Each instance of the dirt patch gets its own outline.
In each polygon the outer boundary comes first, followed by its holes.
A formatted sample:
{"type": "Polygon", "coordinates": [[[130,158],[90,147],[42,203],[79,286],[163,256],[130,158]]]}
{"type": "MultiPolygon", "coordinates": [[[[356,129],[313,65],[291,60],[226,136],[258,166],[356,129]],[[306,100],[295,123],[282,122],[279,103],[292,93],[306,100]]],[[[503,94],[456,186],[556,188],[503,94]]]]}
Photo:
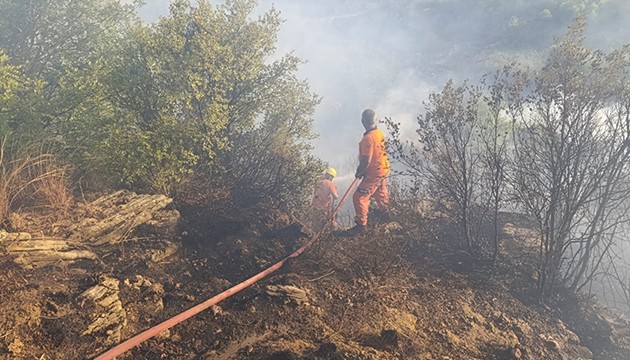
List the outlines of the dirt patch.
{"type": "MultiPolygon", "coordinates": [[[[618,337],[613,348],[611,335],[596,344],[587,337],[595,333],[581,322],[559,321],[559,313],[535,306],[529,293],[534,285],[531,246],[521,238],[528,236],[527,222],[517,216],[505,216],[500,262],[494,267],[472,261],[465,262],[453,256],[446,235],[422,221],[394,223],[377,227],[364,236],[341,239],[326,235],[300,258],[289,261],[284,268],[263,281],[129,351],[121,359],[403,359],[587,359],[593,357],[604,359],[629,358],[622,323],[608,333],[618,337]]],[[[167,207],[108,245],[88,247],[97,257],[30,268],[20,266],[8,252],[0,258],[0,305],[0,357],[23,359],[80,359],[96,355],[114,343],[127,338],[209,298],[278,261],[305,242],[307,232],[282,213],[272,209],[242,209],[228,205],[219,212],[214,207],[197,205],[174,209],[167,207]]],[[[22,216],[22,229],[32,233],[38,218],[33,214],[22,216]]],[[[63,234],[68,227],[59,221],[54,234],[63,234]]],[[[612,319],[589,318],[588,322],[613,323],[612,319]]],[[[70,217],[66,223],[77,223],[78,213],[70,217]]]]}

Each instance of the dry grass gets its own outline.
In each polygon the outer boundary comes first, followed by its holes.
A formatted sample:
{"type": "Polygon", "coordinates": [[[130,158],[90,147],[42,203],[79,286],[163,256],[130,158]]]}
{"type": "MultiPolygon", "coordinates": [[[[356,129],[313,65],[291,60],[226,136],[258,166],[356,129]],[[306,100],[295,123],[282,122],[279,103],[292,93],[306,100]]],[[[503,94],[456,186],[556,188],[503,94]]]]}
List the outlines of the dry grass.
{"type": "Polygon", "coordinates": [[[68,185],[65,168],[61,166],[53,155],[44,152],[42,147],[35,149],[26,147],[14,148],[8,145],[6,135],[0,145],[0,223],[6,226],[11,213],[29,202],[42,203],[56,210],[66,211],[72,204],[73,200],[68,185]]]}
{"type": "Polygon", "coordinates": [[[350,279],[355,279],[359,278],[372,281],[374,278],[394,276],[395,273],[406,272],[408,265],[404,258],[411,244],[408,238],[396,236],[386,229],[376,229],[368,234],[361,236],[337,239],[332,242],[319,243],[312,252],[314,258],[326,268],[336,269],[338,273],[350,279]]]}
{"type": "Polygon", "coordinates": [[[67,175],[66,168],[59,165],[54,161],[39,162],[37,172],[33,174],[37,180],[34,184],[35,195],[42,199],[46,206],[60,213],[65,215],[74,203],[74,198],[70,190],[69,181],[67,175]]]}

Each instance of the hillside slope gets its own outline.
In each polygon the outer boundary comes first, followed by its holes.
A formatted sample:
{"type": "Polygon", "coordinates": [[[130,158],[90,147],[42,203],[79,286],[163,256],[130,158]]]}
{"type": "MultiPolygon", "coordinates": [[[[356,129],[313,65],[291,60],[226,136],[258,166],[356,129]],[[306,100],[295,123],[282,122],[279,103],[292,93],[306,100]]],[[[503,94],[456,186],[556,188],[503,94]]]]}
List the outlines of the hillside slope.
{"type": "MultiPolygon", "coordinates": [[[[534,255],[527,220],[508,213],[503,218],[502,257],[496,266],[473,261],[465,254],[449,250],[448,232],[442,232],[444,218],[427,219],[417,214],[373,229],[368,235],[352,238],[324,237],[305,253],[265,280],[134,349],[120,358],[132,359],[604,359],[630,359],[627,336],[629,325],[621,319],[614,319],[582,301],[564,301],[564,306],[553,309],[537,306],[531,291],[535,285],[530,259],[534,255]]],[[[2,232],[0,316],[0,359],[80,359],[93,357],[107,348],[218,293],[275,262],[307,241],[307,228],[274,209],[243,209],[223,201],[214,206],[181,206],[178,210],[165,198],[118,193],[81,205],[64,217],[29,213],[14,215],[12,233],[2,232]],[[39,252],[47,243],[46,256],[39,252]]]]}

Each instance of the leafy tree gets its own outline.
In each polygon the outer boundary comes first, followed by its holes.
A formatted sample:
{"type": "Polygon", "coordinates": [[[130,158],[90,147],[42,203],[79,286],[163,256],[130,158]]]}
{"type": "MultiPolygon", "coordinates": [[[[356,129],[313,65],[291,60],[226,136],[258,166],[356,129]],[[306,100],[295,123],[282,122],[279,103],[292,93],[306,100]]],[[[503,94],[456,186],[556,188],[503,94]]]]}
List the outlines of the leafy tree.
{"type": "Polygon", "coordinates": [[[98,153],[107,156],[103,161],[128,184],[171,193],[183,179],[195,173],[222,177],[242,195],[263,194],[285,199],[301,197],[287,194],[306,181],[313,172],[310,165],[307,141],[313,137],[311,116],[319,100],[294,75],[301,60],[290,54],[270,63],[269,57],[274,55],[277,32],[281,23],[279,13],[273,9],[255,20],[249,19],[256,3],[248,0],[228,1],[214,8],[208,1],[199,1],[195,7],[189,1],[179,0],[171,4],[171,13],[150,27],[138,27],[133,31],[107,79],[108,93],[116,114],[105,127],[107,136],[97,142],[98,153]]]}
{"type": "Polygon", "coordinates": [[[310,197],[312,182],[321,172],[323,165],[319,160],[310,155],[311,145],[306,141],[316,137],[311,131],[312,121],[310,117],[319,101],[317,97],[309,93],[307,84],[289,76],[274,90],[260,123],[235,138],[233,150],[226,159],[231,173],[240,192],[241,200],[254,201],[269,197],[279,200],[282,204],[295,206],[303,204],[303,200],[310,197]]]}
{"type": "Polygon", "coordinates": [[[29,132],[36,136],[55,136],[60,135],[59,125],[77,120],[86,115],[91,116],[92,108],[99,104],[97,84],[101,73],[107,71],[109,55],[116,47],[123,34],[125,29],[134,18],[134,7],[138,2],[125,5],[116,0],[88,0],[84,1],[68,0],[5,0],[0,3],[0,46],[10,57],[12,63],[20,66],[20,71],[28,78],[41,83],[41,89],[28,105],[13,114],[13,129],[23,133],[29,132]]]}
{"type": "Polygon", "coordinates": [[[9,64],[9,57],[0,50],[0,134],[4,135],[9,132],[9,126],[8,115],[12,102],[15,101],[16,95],[16,91],[19,91],[23,86],[23,79],[16,66],[9,64]]]}
{"type": "Polygon", "coordinates": [[[135,21],[134,8],[139,1],[121,3],[117,0],[61,1],[37,0],[5,0],[0,3],[0,47],[6,50],[11,62],[20,66],[3,68],[3,77],[21,76],[40,86],[26,89],[17,98],[22,102],[10,110],[3,124],[17,133],[37,138],[49,137],[64,148],[81,171],[110,186],[131,186],[136,188],[171,193],[186,177],[203,175],[222,179],[244,197],[259,199],[262,194],[285,200],[302,199],[305,186],[320,163],[310,156],[312,114],[319,99],[294,75],[301,60],[290,54],[273,61],[268,60],[275,55],[276,34],[282,21],[274,8],[257,19],[250,19],[257,2],[250,0],[231,0],[213,7],[209,1],[173,1],[169,15],[148,26],[135,21]]]}

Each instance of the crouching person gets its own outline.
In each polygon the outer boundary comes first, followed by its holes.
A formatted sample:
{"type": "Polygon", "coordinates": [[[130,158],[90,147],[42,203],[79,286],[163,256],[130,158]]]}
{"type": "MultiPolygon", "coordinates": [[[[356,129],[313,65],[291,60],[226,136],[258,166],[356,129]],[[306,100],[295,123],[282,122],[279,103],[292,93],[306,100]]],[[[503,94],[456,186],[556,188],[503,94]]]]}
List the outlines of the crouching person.
{"type": "MultiPolygon", "coordinates": [[[[318,183],[315,189],[312,201],[313,215],[312,223],[311,223],[313,230],[320,231],[330,219],[332,215],[334,205],[334,201],[339,198],[336,187],[332,180],[336,177],[336,171],[332,168],[327,168],[323,177],[318,183]]],[[[333,228],[336,227],[336,223],[335,219],[332,219],[332,224],[333,228]]]]}

